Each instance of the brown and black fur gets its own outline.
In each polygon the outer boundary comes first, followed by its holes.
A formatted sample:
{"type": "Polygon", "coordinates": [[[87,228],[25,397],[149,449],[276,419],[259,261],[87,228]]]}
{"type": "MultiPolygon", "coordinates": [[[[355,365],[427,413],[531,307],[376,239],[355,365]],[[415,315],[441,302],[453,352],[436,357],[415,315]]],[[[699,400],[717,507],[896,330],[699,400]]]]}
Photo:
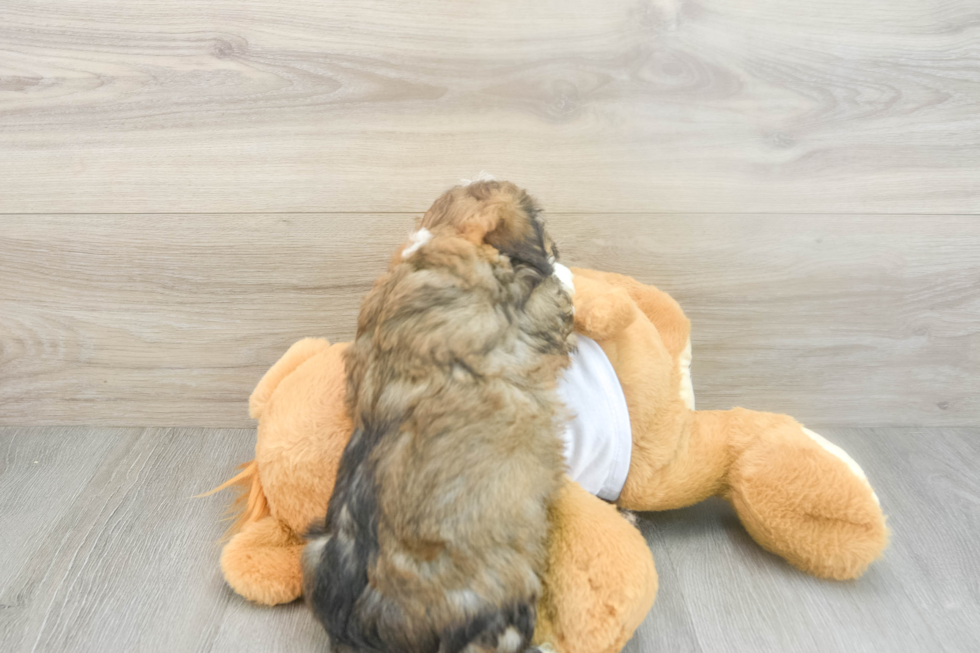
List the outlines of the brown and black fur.
{"type": "Polygon", "coordinates": [[[399,252],[362,304],[356,340],[346,353],[349,406],[356,428],[342,458],[324,526],[312,533],[303,558],[306,597],[338,652],[443,653],[528,650],[545,558],[548,508],[565,471],[559,434],[564,417],[554,387],[573,347],[571,299],[553,273],[554,249],[530,197],[511,183],[482,182],[448,191],[426,213],[421,224],[433,238],[406,259],[399,252]]]}

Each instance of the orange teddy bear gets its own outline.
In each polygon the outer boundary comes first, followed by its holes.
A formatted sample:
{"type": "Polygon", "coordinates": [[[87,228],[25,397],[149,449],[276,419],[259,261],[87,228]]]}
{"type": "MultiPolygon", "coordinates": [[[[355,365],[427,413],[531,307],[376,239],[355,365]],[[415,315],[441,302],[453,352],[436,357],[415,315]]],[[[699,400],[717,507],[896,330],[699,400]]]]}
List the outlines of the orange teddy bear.
{"type": "MultiPolygon", "coordinates": [[[[574,268],[576,331],[598,344],[616,374],[628,414],[628,469],[614,505],[592,495],[570,477],[551,511],[549,563],[539,604],[535,641],[564,653],[613,653],[622,649],[653,604],[658,584],[652,556],[641,534],[617,509],[648,511],[681,508],[718,494],[730,502],[750,535],[761,545],[803,571],[828,579],[855,579],[885,549],[888,534],[878,501],[861,469],[845,452],[787,416],[746,410],[696,411],[690,377],[690,324],[677,303],[665,293],[621,275],[574,268]]],[[[353,428],[345,408],[345,378],[342,353],[347,344],[331,344],[322,339],[305,339],[293,345],[262,379],[250,398],[250,415],[259,421],[255,459],[237,476],[218,488],[244,486],[244,507],[220,560],[227,583],[246,599],[270,605],[292,601],[302,595],[300,560],[305,529],[325,514],[340,458],[353,428]]]]}

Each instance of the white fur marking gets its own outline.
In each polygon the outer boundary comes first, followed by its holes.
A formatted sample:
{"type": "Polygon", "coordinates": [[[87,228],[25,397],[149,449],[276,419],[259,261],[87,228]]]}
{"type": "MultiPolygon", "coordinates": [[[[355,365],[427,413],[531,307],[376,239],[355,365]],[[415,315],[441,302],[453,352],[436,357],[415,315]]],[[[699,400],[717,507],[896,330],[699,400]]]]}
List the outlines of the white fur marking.
{"type": "Polygon", "coordinates": [[[553,265],[554,269],[553,275],[559,279],[563,287],[569,295],[575,295],[574,276],[570,269],[560,263],[556,262],[552,259],[551,261],[553,265]]]}
{"type": "Polygon", "coordinates": [[[317,537],[308,543],[304,550],[306,552],[311,556],[319,557],[327,543],[330,539],[329,535],[322,535],[317,537]]]}
{"type": "Polygon", "coordinates": [[[543,653],[557,653],[557,650],[549,643],[543,643],[538,646],[538,649],[543,653]]]}
{"type": "Polygon", "coordinates": [[[695,410],[695,399],[690,371],[690,367],[692,360],[692,350],[690,338],[689,337],[684,349],[679,356],[678,362],[681,376],[680,391],[680,395],[687,408],[691,410],[695,410]]]}
{"type": "MultiPolygon", "coordinates": [[[[838,446],[830,442],[812,430],[803,427],[802,429],[805,434],[824,449],[845,463],[853,474],[859,477],[870,489],[870,484],[865,474],[858,464],[842,449],[838,446]]],[[[872,495],[875,502],[880,506],[880,501],[872,489],[872,495]]]]}
{"type": "Polygon", "coordinates": [[[482,169],[479,174],[475,178],[471,180],[467,179],[460,179],[460,185],[467,186],[475,182],[484,181],[492,181],[496,178],[482,169]]]}
{"type": "Polygon", "coordinates": [[[320,559],[324,548],[330,539],[330,535],[321,535],[306,544],[301,555],[301,564],[304,569],[311,569],[316,566],[320,559]]]}
{"type": "Polygon", "coordinates": [[[338,520],[340,528],[343,529],[349,528],[352,522],[352,520],[349,509],[347,504],[344,504],[341,509],[338,520]]]}
{"type": "Polygon", "coordinates": [[[410,235],[410,239],[411,245],[402,251],[402,258],[406,259],[410,257],[424,245],[431,240],[432,234],[429,230],[422,228],[410,235]]]}
{"type": "Polygon", "coordinates": [[[628,510],[620,510],[620,515],[629,523],[636,528],[638,524],[638,517],[636,513],[632,511],[628,510]]]}
{"type": "Polygon", "coordinates": [[[505,630],[503,635],[498,638],[497,649],[498,653],[516,653],[521,645],[522,639],[518,631],[512,625],[505,630]]]}
{"type": "Polygon", "coordinates": [[[451,590],[446,593],[448,600],[468,614],[475,614],[484,603],[477,594],[471,590],[464,589],[462,590],[451,590]]]}

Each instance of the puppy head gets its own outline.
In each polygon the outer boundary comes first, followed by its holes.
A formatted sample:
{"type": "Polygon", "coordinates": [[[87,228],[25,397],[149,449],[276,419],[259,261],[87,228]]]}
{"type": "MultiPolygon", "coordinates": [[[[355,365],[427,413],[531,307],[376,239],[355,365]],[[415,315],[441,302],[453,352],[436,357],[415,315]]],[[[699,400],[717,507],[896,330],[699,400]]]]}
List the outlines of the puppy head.
{"type": "Polygon", "coordinates": [[[511,182],[481,181],[451,189],[438,198],[422,219],[420,231],[414,236],[416,240],[403,251],[403,256],[420,239],[427,239],[429,234],[449,234],[461,237],[476,245],[488,245],[509,258],[515,270],[528,267],[544,277],[554,273],[554,264],[558,256],[557,248],[549,236],[539,215],[540,210],[529,195],[511,182]]]}

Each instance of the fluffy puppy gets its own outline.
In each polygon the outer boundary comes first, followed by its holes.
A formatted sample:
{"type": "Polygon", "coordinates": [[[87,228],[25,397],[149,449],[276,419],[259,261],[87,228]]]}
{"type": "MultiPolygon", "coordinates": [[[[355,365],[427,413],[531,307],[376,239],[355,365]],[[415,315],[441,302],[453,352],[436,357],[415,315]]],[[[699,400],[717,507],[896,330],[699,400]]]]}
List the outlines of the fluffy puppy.
{"type": "Polygon", "coordinates": [[[547,512],[565,471],[559,432],[565,418],[556,391],[557,378],[574,346],[572,300],[555,272],[557,254],[530,196],[512,184],[492,181],[452,189],[439,198],[422,218],[421,228],[399,252],[362,304],[356,339],[346,353],[349,407],[356,428],[342,457],[324,525],[310,534],[303,558],[305,596],[338,652],[433,653],[519,652],[529,649],[546,550],[547,512]]]}

